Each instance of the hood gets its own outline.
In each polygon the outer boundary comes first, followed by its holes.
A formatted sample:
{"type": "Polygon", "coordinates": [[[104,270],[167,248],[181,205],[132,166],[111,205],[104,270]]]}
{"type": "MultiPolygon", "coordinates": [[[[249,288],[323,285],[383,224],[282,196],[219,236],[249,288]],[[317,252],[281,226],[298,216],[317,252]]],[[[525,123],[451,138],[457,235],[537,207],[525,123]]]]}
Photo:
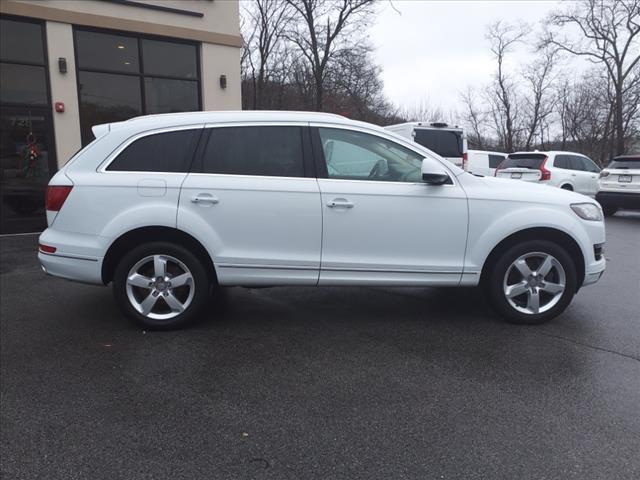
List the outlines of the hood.
{"type": "Polygon", "coordinates": [[[575,203],[589,203],[598,204],[595,200],[585,195],[544,184],[492,177],[478,177],[467,173],[458,177],[467,194],[469,199],[478,199],[512,201],[544,204],[567,205],[575,203]]]}

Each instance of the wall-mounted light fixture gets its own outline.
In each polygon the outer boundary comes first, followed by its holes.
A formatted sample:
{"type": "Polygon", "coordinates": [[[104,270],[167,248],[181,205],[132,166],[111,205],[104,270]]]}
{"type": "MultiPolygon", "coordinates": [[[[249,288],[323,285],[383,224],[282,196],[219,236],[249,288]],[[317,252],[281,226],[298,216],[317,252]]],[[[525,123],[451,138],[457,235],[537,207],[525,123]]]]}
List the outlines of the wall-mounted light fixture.
{"type": "Polygon", "coordinates": [[[226,75],[221,75],[219,79],[220,86],[222,89],[226,89],[227,85],[227,79],[226,75]]]}
{"type": "Polygon", "coordinates": [[[62,74],[66,74],[67,72],[67,63],[66,58],[62,57],[59,57],[58,62],[59,72],[62,74]]]}

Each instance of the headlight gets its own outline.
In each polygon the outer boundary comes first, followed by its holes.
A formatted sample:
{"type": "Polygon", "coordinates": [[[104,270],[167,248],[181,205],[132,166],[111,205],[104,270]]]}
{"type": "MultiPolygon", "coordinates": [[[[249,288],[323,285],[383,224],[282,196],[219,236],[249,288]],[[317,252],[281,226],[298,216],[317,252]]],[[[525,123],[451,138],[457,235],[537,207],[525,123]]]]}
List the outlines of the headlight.
{"type": "Polygon", "coordinates": [[[602,221],[603,219],[602,213],[600,208],[596,205],[591,203],[580,203],[576,204],[571,204],[571,209],[581,218],[585,220],[594,221],[602,221]]]}

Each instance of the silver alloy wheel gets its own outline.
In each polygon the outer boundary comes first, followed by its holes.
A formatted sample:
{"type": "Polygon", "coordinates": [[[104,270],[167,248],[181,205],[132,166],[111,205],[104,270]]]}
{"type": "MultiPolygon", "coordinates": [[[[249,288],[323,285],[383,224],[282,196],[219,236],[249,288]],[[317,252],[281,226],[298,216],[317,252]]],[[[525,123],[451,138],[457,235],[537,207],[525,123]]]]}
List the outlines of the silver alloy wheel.
{"type": "Polygon", "coordinates": [[[126,281],[126,292],[130,303],[139,313],[149,318],[159,320],[167,320],[175,317],[187,309],[194,297],[195,287],[193,276],[185,264],[171,256],[158,254],[145,257],[136,263],[129,271],[126,281]]]}
{"type": "Polygon", "coordinates": [[[549,254],[541,252],[534,252],[522,255],[512,263],[506,272],[503,283],[503,290],[505,297],[510,305],[519,312],[527,314],[537,314],[546,312],[555,306],[560,300],[566,288],[566,275],[563,267],[557,259],[549,254]]]}

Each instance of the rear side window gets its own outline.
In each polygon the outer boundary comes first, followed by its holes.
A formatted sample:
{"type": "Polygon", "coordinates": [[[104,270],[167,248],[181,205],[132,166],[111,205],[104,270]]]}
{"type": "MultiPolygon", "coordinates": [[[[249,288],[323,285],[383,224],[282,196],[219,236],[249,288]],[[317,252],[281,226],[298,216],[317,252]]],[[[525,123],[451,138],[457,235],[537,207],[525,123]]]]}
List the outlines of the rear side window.
{"type": "Polygon", "coordinates": [[[572,163],[571,160],[572,157],[568,155],[556,155],[555,159],[554,160],[554,166],[558,168],[567,169],[573,169],[572,163]]]}
{"type": "Polygon", "coordinates": [[[542,154],[510,154],[507,158],[501,168],[526,168],[535,170],[539,169],[546,157],[546,155],[542,154]]]}
{"type": "Polygon", "coordinates": [[[202,173],[291,177],[303,177],[305,173],[303,159],[302,134],[302,128],[293,126],[249,126],[245,127],[228,127],[212,128],[204,153],[194,167],[193,171],[202,173]]]}
{"type": "Polygon", "coordinates": [[[107,168],[108,171],[133,171],[156,172],[188,172],[195,148],[202,128],[159,133],[146,136],[134,141],[121,152],[111,163],[107,168]]]}
{"type": "Polygon", "coordinates": [[[443,157],[463,157],[463,142],[462,133],[453,131],[443,130],[419,129],[414,130],[415,135],[414,138],[415,142],[429,149],[443,157]]]}
{"type": "Polygon", "coordinates": [[[504,161],[505,157],[501,155],[489,154],[489,168],[497,168],[500,164],[500,163],[504,161]]]}

